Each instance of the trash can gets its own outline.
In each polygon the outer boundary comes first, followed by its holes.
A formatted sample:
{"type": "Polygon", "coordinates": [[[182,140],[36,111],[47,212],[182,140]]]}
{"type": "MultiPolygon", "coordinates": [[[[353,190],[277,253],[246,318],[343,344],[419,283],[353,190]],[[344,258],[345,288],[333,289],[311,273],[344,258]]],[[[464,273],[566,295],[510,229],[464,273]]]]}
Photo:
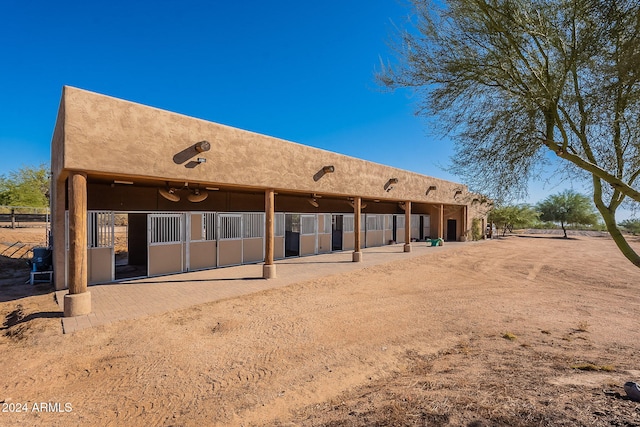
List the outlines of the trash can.
{"type": "Polygon", "coordinates": [[[34,271],[47,271],[51,270],[52,264],[52,253],[51,249],[44,247],[35,247],[32,249],[33,253],[33,258],[32,262],[34,271]]]}

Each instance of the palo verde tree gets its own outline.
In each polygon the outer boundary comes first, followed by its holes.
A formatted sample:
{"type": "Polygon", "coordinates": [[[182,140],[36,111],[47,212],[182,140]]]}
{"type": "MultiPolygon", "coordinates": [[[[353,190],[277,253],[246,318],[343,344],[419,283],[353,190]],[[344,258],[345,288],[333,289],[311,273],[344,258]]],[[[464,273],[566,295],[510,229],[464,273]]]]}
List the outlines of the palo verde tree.
{"type": "Polygon", "coordinates": [[[627,219],[617,224],[625,230],[634,235],[639,235],[640,233],[640,220],[638,219],[627,219]]]}
{"type": "Polygon", "coordinates": [[[47,165],[40,165],[39,167],[25,166],[18,170],[9,172],[8,176],[0,175],[0,205],[11,206],[45,207],[49,206],[49,185],[50,181],[48,169],[47,165]]]}
{"type": "Polygon", "coordinates": [[[502,236],[506,235],[507,231],[512,232],[514,228],[520,228],[529,227],[536,223],[539,215],[537,211],[527,204],[522,204],[518,205],[510,205],[498,206],[491,210],[488,217],[489,221],[495,224],[496,228],[502,230],[502,236]]]}
{"type": "Polygon", "coordinates": [[[564,234],[564,238],[567,238],[566,226],[570,224],[577,225],[597,225],[597,216],[593,208],[592,202],[588,197],[571,190],[568,190],[554,195],[550,195],[536,206],[540,213],[540,219],[543,221],[555,222],[560,224],[564,234]]]}
{"type": "Polygon", "coordinates": [[[535,178],[551,152],[559,158],[559,167],[592,184],[594,202],[617,246],[630,261],[640,268],[640,256],[631,248],[618,228],[615,219],[616,210],[624,203],[639,204],[640,143],[640,0],[443,0],[443,8],[428,0],[412,0],[415,12],[415,21],[410,29],[401,34],[398,45],[398,64],[386,66],[378,73],[378,81],[390,88],[411,87],[420,93],[419,114],[438,117],[438,123],[457,141],[451,169],[465,178],[477,190],[487,193],[497,200],[522,196],[530,179],[535,178]]]}

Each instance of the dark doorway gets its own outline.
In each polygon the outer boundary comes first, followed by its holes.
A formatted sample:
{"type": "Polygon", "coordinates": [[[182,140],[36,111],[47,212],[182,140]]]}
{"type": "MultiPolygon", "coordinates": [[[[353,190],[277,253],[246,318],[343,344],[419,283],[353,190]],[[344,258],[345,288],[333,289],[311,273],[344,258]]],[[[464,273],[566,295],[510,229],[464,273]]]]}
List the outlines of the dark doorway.
{"type": "Polygon", "coordinates": [[[457,221],[454,219],[448,219],[447,222],[447,241],[456,241],[457,239],[457,221]]]}
{"type": "Polygon", "coordinates": [[[393,219],[392,224],[392,239],[394,243],[397,242],[397,216],[393,214],[392,219],[393,219]]]}
{"type": "Polygon", "coordinates": [[[120,248],[115,255],[116,259],[115,266],[115,279],[119,280],[138,277],[144,277],[148,275],[147,270],[147,258],[148,254],[147,239],[147,213],[130,213],[128,214],[116,214],[122,220],[117,227],[118,233],[122,235],[120,240],[126,242],[126,248],[120,248]]]}
{"type": "Polygon", "coordinates": [[[285,257],[299,256],[300,252],[300,214],[285,214],[285,257]]]}
{"type": "Polygon", "coordinates": [[[343,215],[332,215],[332,251],[341,251],[343,248],[343,215]]]}

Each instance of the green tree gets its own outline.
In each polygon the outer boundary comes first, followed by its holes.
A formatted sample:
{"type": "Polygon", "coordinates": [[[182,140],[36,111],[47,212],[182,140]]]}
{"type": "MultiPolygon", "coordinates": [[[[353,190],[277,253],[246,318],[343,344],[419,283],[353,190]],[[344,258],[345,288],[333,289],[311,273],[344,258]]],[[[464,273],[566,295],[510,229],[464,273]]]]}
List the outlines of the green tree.
{"type": "Polygon", "coordinates": [[[591,200],[587,197],[572,190],[567,190],[558,194],[551,195],[538,204],[537,209],[541,212],[540,220],[559,223],[564,233],[564,237],[567,238],[566,226],[570,224],[577,225],[588,225],[592,226],[598,224],[598,219],[593,207],[591,200]]]}
{"type": "Polygon", "coordinates": [[[633,250],[617,227],[614,213],[623,202],[634,204],[640,202],[638,179],[640,173],[640,3],[636,0],[445,0],[443,8],[428,0],[412,0],[415,12],[415,26],[400,34],[397,65],[383,67],[378,76],[380,82],[390,88],[409,87],[420,92],[419,114],[437,115],[444,131],[452,135],[457,143],[451,169],[465,178],[476,189],[487,193],[498,201],[524,195],[528,184],[548,161],[548,152],[555,153],[560,168],[592,183],[594,202],[618,248],[631,262],[640,267],[640,256],[633,250]]]}
{"type": "Polygon", "coordinates": [[[50,177],[47,165],[42,164],[38,167],[25,166],[18,170],[9,172],[8,176],[0,175],[0,205],[11,206],[45,207],[49,206],[49,193],[50,177]]]}
{"type": "Polygon", "coordinates": [[[634,235],[636,235],[640,234],[640,219],[628,219],[619,223],[619,226],[626,230],[634,235]]]}
{"type": "Polygon", "coordinates": [[[531,226],[537,222],[539,214],[528,204],[522,204],[518,205],[511,205],[497,206],[489,213],[488,220],[495,224],[496,228],[502,230],[502,236],[506,235],[507,231],[512,232],[514,228],[525,228],[531,226]]]}

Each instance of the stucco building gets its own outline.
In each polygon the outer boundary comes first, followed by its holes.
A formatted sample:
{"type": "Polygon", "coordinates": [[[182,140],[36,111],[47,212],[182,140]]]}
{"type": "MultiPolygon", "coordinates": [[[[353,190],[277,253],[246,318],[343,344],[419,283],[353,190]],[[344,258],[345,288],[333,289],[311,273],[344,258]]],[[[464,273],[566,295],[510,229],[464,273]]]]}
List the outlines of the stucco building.
{"type": "Polygon", "coordinates": [[[274,259],[337,251],[353,251],[353,261],[361,261],[363,247],[400,243],[398,250],[411,251],[411,241],[428,239],[463,240],[469,237],[473,217],[485,221],[485,202],[463,185],[278,139],[74,88],[64,86],[52,143],[52,234],[55,289],[70,289],[64,303],[66,316],[87,314],[91,306],[87,285],[115,281],[127,277],[153,276],[248,263],[263,263],[264,278],[276,277],[274,259]],[[114,231],[116,215],[127,219],[127,254],[122,260],[115,252],[114,231]]]}

